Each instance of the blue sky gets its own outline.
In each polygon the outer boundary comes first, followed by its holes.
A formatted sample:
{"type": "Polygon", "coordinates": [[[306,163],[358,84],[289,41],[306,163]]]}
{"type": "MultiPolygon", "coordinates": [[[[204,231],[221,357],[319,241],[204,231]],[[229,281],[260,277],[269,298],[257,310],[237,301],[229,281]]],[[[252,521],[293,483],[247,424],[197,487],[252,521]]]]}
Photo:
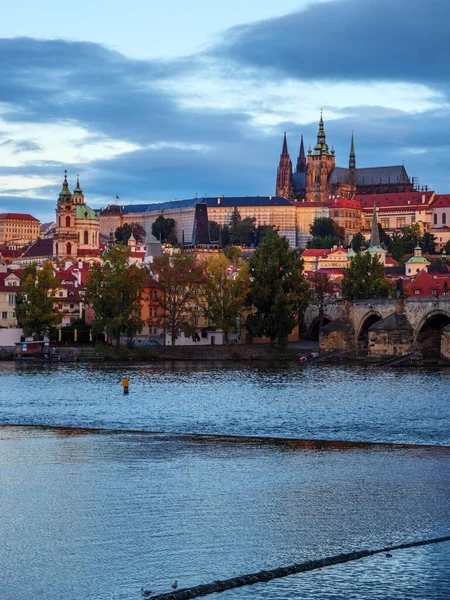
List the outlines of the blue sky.
{"type": "Polygon", "coordinates": [[[229,0],[224,4],[203,0],[154,2],[150,0],[80,0],[74,5],[48,0],[7,0],[0,24],[0,210],[30,212],[44,221],[52,219],[64,169],[68,170],[72,188],[79,172],[87,203],[94,207],[107,206],[119,194],[121,202],[163,201],[200,195],[267,195],[273,193],[283,131],[287,131],[291,157],[295,162],[301,133],[314,144],[320,110],[323,106],[328,142],[335,145],[337,165],[347,165],[351,131],[355,134],[358,167],[404,163],[410,175],[442,193],[450,193],[449,70],[450,23],[447,0],[269,0],[229,0]]]}

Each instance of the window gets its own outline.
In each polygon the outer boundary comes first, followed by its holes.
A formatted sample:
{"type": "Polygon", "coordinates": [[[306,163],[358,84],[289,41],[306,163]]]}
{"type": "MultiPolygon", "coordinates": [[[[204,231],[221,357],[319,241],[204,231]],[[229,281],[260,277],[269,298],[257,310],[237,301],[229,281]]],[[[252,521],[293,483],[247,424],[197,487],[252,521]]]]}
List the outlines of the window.
{"type": "Polygon", "coordinates": [[[69,215],[67,215],[65,221],[66,227],[70,227],[71,223],[71,220],[69,215]]]}
{"type": "Polygon", "coordinates": [[[437,291],[435,290],[431,290],[432,295],[436,295],[437,291]]]}
{"type": "Polygon", "coordinates": [[[446,214],[444,211],[442,214],[442,224],[445,225],[446,223],[446,214]]]}
{"type": "Polygon", "coordinates": [[[8,313],[6,311],[2,311],[2,319],[7,319],[8,317],[8,313]]]}
{"type": "Polygon", "coordinates": [[[59,292],[59,297],[63,297],[63,292],[59,292]]]}
{"type": "Polygon", "coordinates": [[[399,228],[403,228],[405,225],[405,218],[398,217],[396,221],[396,227],[399,228]]]}
{"type": "Polygon", "coordinates": [[[58,304],[58,309],[61,310],[62,310],[62,304],[58,304]]]}
{"type": "Polygon", "coordinates": [[[434,225],[437,225],[438,218],[436,212],[434,215],[434,225]]]}
{"type": "Polygon", "coordinates": [[[11,305],[15,305],[16,303],[16,296],[13,294],[8,294],[8,304],[11,305]]]}
{"type": "Polygon", "coordinates": [[[71,252],[71,244],[69,241],[67,244],[67,254],[69,254],[70,256],[71,252]]]}

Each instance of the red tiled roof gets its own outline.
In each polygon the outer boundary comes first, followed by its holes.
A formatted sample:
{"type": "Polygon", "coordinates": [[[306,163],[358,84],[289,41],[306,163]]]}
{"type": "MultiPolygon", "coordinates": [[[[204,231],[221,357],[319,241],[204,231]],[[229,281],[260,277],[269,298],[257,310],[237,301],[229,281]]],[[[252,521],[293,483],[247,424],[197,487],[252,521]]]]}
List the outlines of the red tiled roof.
{"type": "Polygon", "coordinates": [[[301,257],[318,257],[320,256],[324,257],[331,253],[331,250],[327,249],[307,249],[302,253],[301,257]]]}
{"type": "Polygon", "coordinates": [[[335,208],[344,208],[361,209],[361,202],[355,199],[350,199],[338,197],[340,198],[330,199],[326,204],[330,209],[335,208]]]}
{"type": "Polygon", "coordinates": [[[386,257],[385,262],[386,266],[398,266],[399,264],[396,260],[391,257],[386,257]]]}
{"type": "Polygon", "coordinates": [[[34,221],[39,222],[39,220],[31,215],[30,214],[18,213],[0,213],[0,220],[4,220],[8,219],[13,220],[19,220],[34,221]]]}
{"type": "Polygon", "coordinates": [[[354,200],[359,201],[363,209],[370,208],[372,211],[375,202],[377,208],[410,207],[421,205],[425,207],[429,204],[435,193],[432,190],[427,192],[413,192],[397,193],[381,194],[359,195],[355,195],[354,200]],[[424,198],[425,202],[421,202],[424,198]]]}
{"type": "Polygon", "coordinates": [[[448,285],[448,289],[450,292],[450,276],[437,278],[429,274],[426,270],[422,270],[418,275],[411,279],[405,286],[405,291],[412,297],[416,296],[423,297],[441,296],[444,289],[444,282],[446,281],[448,285]],[[433,289],[438,293],[432,294],[433,289]]]}
{"type": "Polygon", "coordinates": [[[435,199],[432,204],[433,209],[434,208],[441,208],[450,207],[450,194],[439,194],[441,195],[436,195],[435,199]]]}
{"type": "MultiPolygon", "coordinates": [[[[343,252],[347,254],[348,251],[342,247],[338,247],[330,251],[330,255],[339,252],[343,252]]],[[[330,259],[330,256],[329,257],[330,259]]]]}
{"type": "Polygon", "coordinates": [[[22,254],[21,258],[48,257],[48,258],[52,257],[53,253],[53,239],[38,239],[22,254]]]}

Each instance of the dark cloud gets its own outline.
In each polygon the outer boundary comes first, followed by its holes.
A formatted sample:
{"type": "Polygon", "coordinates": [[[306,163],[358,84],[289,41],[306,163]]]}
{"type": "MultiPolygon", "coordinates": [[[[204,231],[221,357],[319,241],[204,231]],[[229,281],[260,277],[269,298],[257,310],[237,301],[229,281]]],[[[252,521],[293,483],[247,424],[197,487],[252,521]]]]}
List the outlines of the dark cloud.
{"type": "Polygon", "coordinates": [[[444,79],[448,83],[450,75],[450,63],[448,59],[450,48],[450,24],[448,0],[336,0],[326,4],[311,4],[301,12],[234,28],[226,33],[223,44],[213,51],[217,56],[226,57],[260,68],[271,68],[275,74],[303,79],[369,80],[385,80],[441,83],[444,79]]]}
{"type": "Polygon", "coordinates": [[[32,141],[24,140],[26,141],[17,141],[12,139],[8,139],[0,142],[0,147],[7,147],[14,154],[18,154],[22,152],[40,150],[41,148],[38,144],[32,141]]]}

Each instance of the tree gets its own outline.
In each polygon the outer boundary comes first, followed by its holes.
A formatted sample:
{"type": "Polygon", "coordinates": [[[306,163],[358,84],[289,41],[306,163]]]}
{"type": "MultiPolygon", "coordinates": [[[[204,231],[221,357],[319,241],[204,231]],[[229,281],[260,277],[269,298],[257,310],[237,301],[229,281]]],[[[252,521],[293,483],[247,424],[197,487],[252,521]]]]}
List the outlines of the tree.
{"type": "Polygon", "coordinates": [[[256,231],[255,222],[256,224],[256,217],[245,217],[241,222],[238,227],[238,233],[239,245],[245,246],[249,247],[255,243],[256,231]]]}
{"type": "Polygon", "coordinates": [[[239,247],[235,246],[228,246],[224,248],[223,249],[223,254],[230,262],[235,264],[239,263],[242,257],[242,251],[239,247]]]}
{"type": "Polygon", "coordinates": [[[261,225],[256,228],[255,243],[256,246],[259,246],[268,235],[274,235],[272,234],[278,235],[278,229],[276,226],[262,225],[261,225]]]}
{"type": "Polygon", "coordinates": [[[230,263],[224,255],[218,255],[210,258],[207,264],[205,284],[202,288],[202,297],[205,317],[217,327],[223,330],[225,343],[228,343],[229,335],[236,327],[237,320],[241,313],[243,305],[250,288],[248,264],[243,262],[237,274],[230,272],[230,263]]]}
{"type": "Polygon", "coordinates": [[[387,234],[380,223],[378,223],[378,228],[379,232],[380,242],[383,245],[385,249],[389,250],[390,248],[391,241],[391,237],[387,234]]]}
{"type": "Polygon", "coordinates": [[[131,223],[127,223],[115,229],[115,239],[117,243],[121,243],[126,244],[131,236],[131,232],[139,245],[145,242],[146,232],[142,225],[136,222],[131,223]]]}
{"type": "Polygon", "coordinates": [[[319,217],[321,218],[316,218],[310,228],[310,232],[313,237],[307,244],[307,248],[330,248],[335,245],[339,245],[343,243],[345,238],[345,229],[337,224],[333,219],[326,217],[319,217]]]}
{"type": "Polygon", "coordinates": [[[175,225],[174,219],[170,218],[166,218],[160,214],[152,225],[152,235],[156,238],[162,243],[170,241],[169,238],[171,238],[172,242],[174,241],[174,236],[173,232],[175,225]]]}
{"type": "Polygon", "coordinates": [[[420,242],[420,245],[424,254],[436,254],[436,242],[437,238],[433,233],[425,232],[420,242]]]}
{"type": "Polygon", "coordinates": [[[242,219],[239,211],[237,207],[235,206],[231,217],[229,226],[230,232],[230,243],[238,245],[240,244],[240,234],[239,227],[241,223],[242,219]]]}
{"type": "Polygon", "coordinates": [[[389,249],[392,256],[395,260],[399,261],[405,254],[405,245],[403,236],[396,232],[391,236],[391,240],[389,249]]]}
{"type": "Polygon", "coordinates": [[[39,270],[37,263],[33,263],[24,267],[21,283],[21,288],[17,295],[16,308],[16,314],[18,321],[26,336],[32,336],[36,340],[42,340],[45,336],[49,336],[50,330],[61,322],[62,316],[54,310],[54,299],[56,291],[60,285],[60,279],[54,276],[53,267],[49,261],[45,261],[39,270]]]}
{"type": "Polygon", "coordinates": [[[352,300],[361,299],[386,298],[389,294],[390,284],[384,274],[384,268],[377,255],[372,255],[368,252],[363,252],[358,254],[351,260],[349,268],[344,269],[341,283],[342,295],[350,297],[352,300]]]}
{"type": "Polygon", "coordinates": [[[281,346],[285,345],[288,337],[303,314],[309,299],[309,287],[303,275],[303,260],[298,257],[297,251],[289,249],[289,243],[286,238],[272,235],[266,238],[253,254],[249,261],[251,287],[248,297],[248,304],[254,310],[248,316],[246,322],[247,329],[251,335],[258,337],[266,336],[270,338],[271,346],[277,341],[281,346]]]}
{"type": "Polygon", "coordinates": [[[180,249],[172,255],[166,254],[160,257],[155,257],[152,267],[153,274],[158,281],[163,292],[160,296],[159,303],[162,309],[165,324],[173,346],[182,332],[186,335],[192,335],[195,330],[194,304],[200,303],[199,289],[205,280],[202,267],[197,262],[194,254],[180,249]]]}
{"type": "Polygon", "coordinates": [[[312,300],[319,306],[319,329],[321,334],[323,332],[324,308],[325,303],[332,297],[333,291],[333,284],[328,274],[317,270],[308,275],[308,281],[310,285],[312,300]]]}
{"type": "Polygon", "coordinates": [[[421,235],[421,229],[419,224],[417,223],[411,225],[405,226],[402,231],[403,242],[406,255],[407,254],[412,254],[416,246],[420,245],[421,235]]]}
{"type": "Polygon", "coordinates": [[[110,249],[104,259],[103,266],[95,262],[91,268],[86,285],[85,301],[94,311],[93,331],[95,335],[103,331],[116,340],[117,347],[120,345],[120,338],[123,333],[130,339],[143,328],[144,322],[141,317],[141,302],[143,298],[144,283],[147,273],[145,269],[134,264],[129,265],[128,260],[131,254],[129,249],[120,244],[110,249]]]}
{"type": "Polygon", "coordinates": [[[351,246],[354,252],[359,252],[361,249],[364,244],[365,246],[365,237],[359,232],[354,235],[352,239],[351,246]]]}
{"type": "Polygon", "coordinates": [[[219,242],[220,238],[221,230],[222,229],[220,224],[215,221],[209,221],[210,238],[212,242],[219,242]]]}

